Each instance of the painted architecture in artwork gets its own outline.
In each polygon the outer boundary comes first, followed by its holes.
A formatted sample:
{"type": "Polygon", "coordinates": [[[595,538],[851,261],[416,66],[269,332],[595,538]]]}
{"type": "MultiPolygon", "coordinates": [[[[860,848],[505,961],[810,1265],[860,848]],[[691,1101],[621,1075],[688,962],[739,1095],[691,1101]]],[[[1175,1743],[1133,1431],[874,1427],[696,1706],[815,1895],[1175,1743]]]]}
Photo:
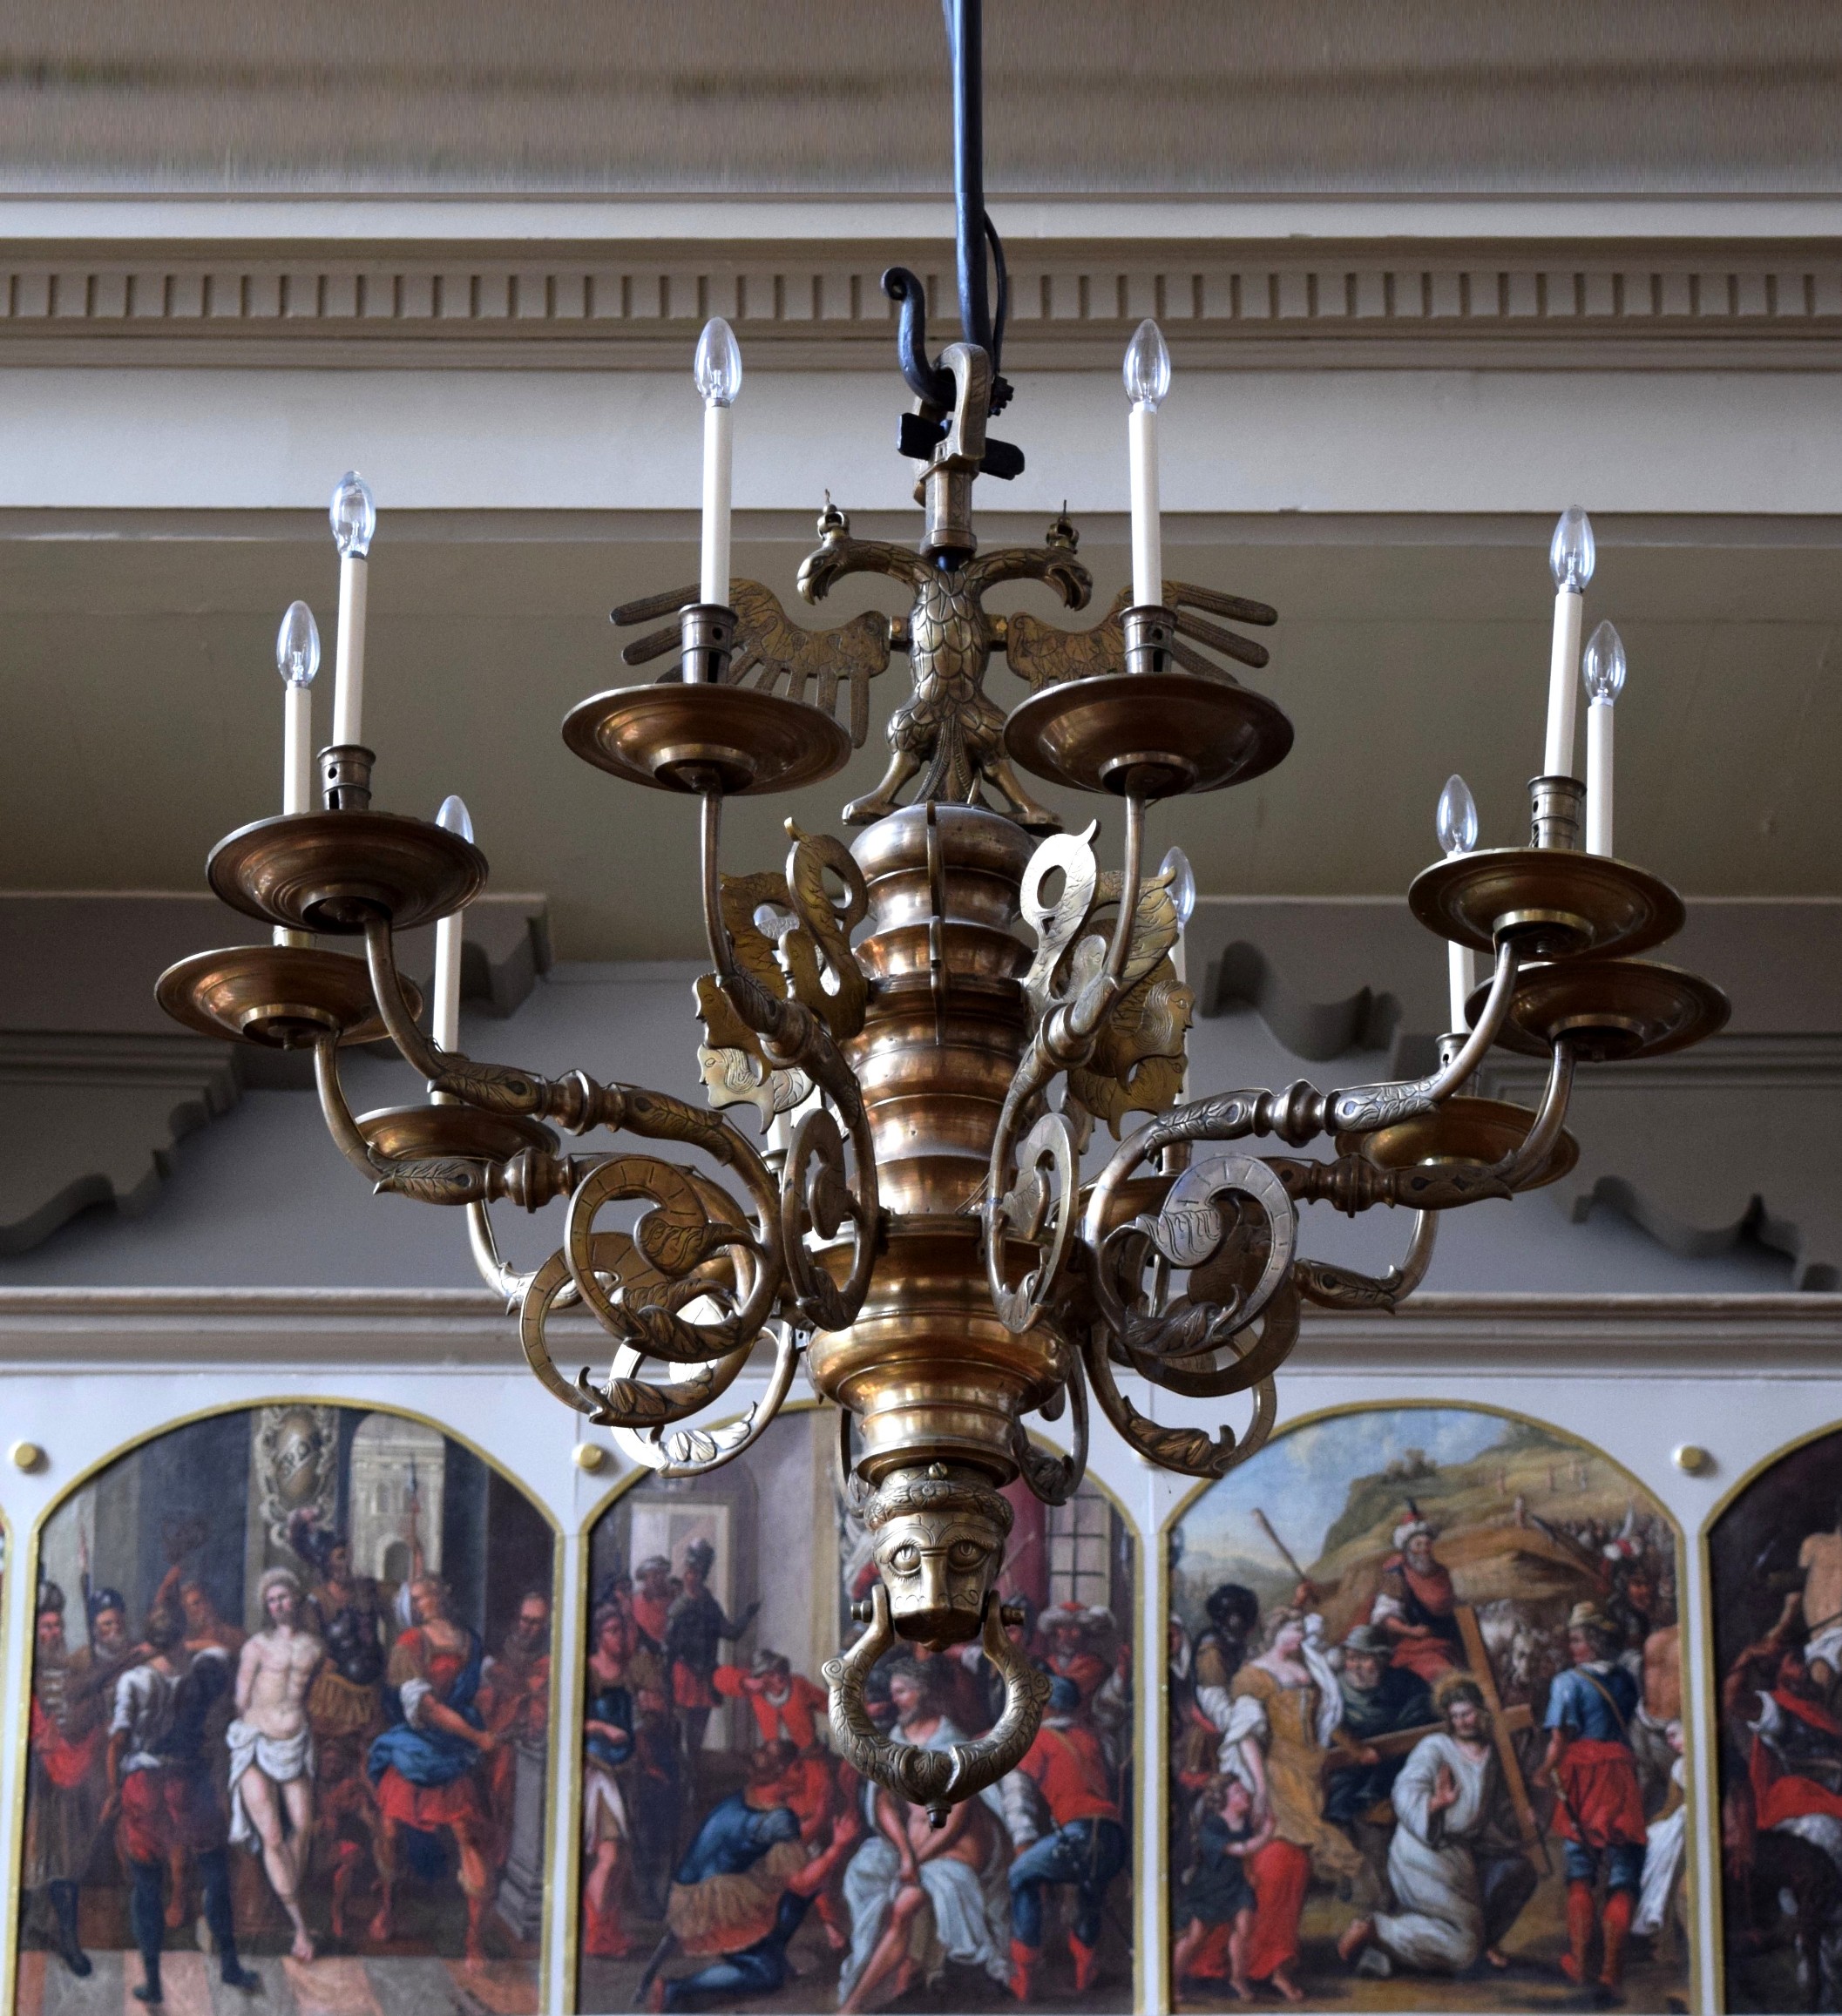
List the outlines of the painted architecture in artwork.
{"type": "Polygon", "coordinates": [[[1742,1484],[1710,1525],[1707,1544],[1721,1797],[1723,1998],[1728,2011],[1842,2010],[1842,1428],[1831,1428],[1781,1454],[1742,1484]]]}
{"type": "MultiPolygon", "coordinates": [[[[1055,1510],[1013,1488],[1016,1521],[999,1588],[1027,1613],[1019,1630],[1055,1683],[1043,1731],[1019,1770],[935,1832],[924,1816],[866,1784],[830,1752],[821,1667],[856,1634],[849,1607],[874,1574],[868,1537],[838,1496],[829,1418],[799,1411],[783,1416],[744,1457],[708,1478],[641,1482],[615,1497],[591,1533],[581,1810],[580,2009],[1014,2009],[1019,1997],[1048,2009],[1128,2010],[1134,2006],[1131,1629],[1136,1586],[1135,1544],[1121,1515],[1093,1485],[1055,1510]]],[[[914,1742],[942,1746],[990,1728],[1002,1692],[977,1647],[891,1658],[871,1679],[871,1712],[914,1742]]]]}
{"type": "Polygon", "coordinates": [[[550,1738],[554,1529],[522,1492],[469,1448],[420,1421],[344,1405],[292,1402],[220,1412],[156,1434],[105,1465],[61,1499],[37,1532],[31,1712],[17,1915],[17,2016],[118,2011],[155,2001],[200,2010],[247,1995],[256,2009],[537,2009],[550,1738]]]}
{"type": "Polygon", "coordinates": [[[1528,1420],[1456,1405],[1358,1408],[1303,1423],[1190,1503],[1168,1534],[1168,1754],[1170,1983],[1180,2009],[1225,2008],[1261,1992],[1358,2009],[1507,2010],[1594,2000],[1654,2012],[1687,2006],[1691,1958],[1678,1534],[1667,1513],[1630,1476],[1587,1445],[1528,1420]]]}

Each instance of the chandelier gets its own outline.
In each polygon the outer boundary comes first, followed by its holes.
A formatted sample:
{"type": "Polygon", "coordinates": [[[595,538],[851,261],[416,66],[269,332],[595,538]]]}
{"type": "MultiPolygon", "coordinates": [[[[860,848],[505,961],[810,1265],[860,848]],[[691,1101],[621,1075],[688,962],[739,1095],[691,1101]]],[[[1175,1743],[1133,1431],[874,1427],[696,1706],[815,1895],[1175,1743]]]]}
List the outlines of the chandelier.
{"type": "Polygon", "coordinates": [[[462,1212],[480,1270],[515,1313],[529,1366],[547,1389],[661,1475],[694,1476],[735,1458],[772,1421],[798,1370],[837,1408],[842,1485],[873,1537],[878,1570],[854,1646],[827,1667],[835,1742],[864,1775],[944,1817],[1018,1762],[1034,1735],[1048,1685],[1011,1641],[994,1588],[1012,1519],[1007,1484],[1063,1504],[1084,1475],[1091,1399],[1134,1451],[1171,1471],[1217,1478],[1263,1445],[1304,1305],[1392,1309],[1424,1279],[1440,1213],[1554,1181],[1577,1154],[1564,1126],[1576,1064],[1677,1050],[1721,1026],[1727,1004],[1705,981],[1640,958],[1684,921],[1671,889],[1612,854],[1612,720],[1625,659],[1608,624],[1586,652],[1588,778],[1574,776],[1581,615],[1594,549],[1583,512],[1563,517],[1550,554],[1557,588],[1547,742],[1527,846],[1478,850],[1476,809],[1455,777],[1439,807],[1444,857],[1412,883],[1413,913],[1448,944],[1452,1025],[1428,1077],[1321,1092],[1310,1084],[1187,1097],[1182,935],[1195,891],[1181,854],[1147,864],[1147,810],[1159,801],[1245,783],[1288,755],[1290,720],[1222,661],[1258,670],[1268,653],[1229,625],[1270,626],[1270,607],[1162,577],[1156,430],[1171,367],[1155,324],[1142,324],[1128,354],[1133,586],[1085,630],[984,607],[1000,583],[1040,581],[1079,611],[1092,588],[1065,516],[1033,546],[979,550],[973,484],[1018,476],[1024,457],[987,428],[1006,405],[1005,256],[983,202],[979,0],[952,0],[959,338],[930,355],[923,282],[899,266],[884,274],[908,391],[897,447],[918,465],[918,545],[859,540],[829,500],[796,585],[812,604],[851,573],[900,583],[909,608],[816,632],[791,622],[768,587],[729,577],[729,436],[742,361],[727,323],[705,328],[694,364],[706,415],[701,584],[615,610],[618,625],[665,623],[625,646],[626,664],[671,661],[661,679],[585,699],[562,724],[568,749],[623,782],[693,799],[701,822],[701,904],[714,969],[695,984],[708,1107],[578,1070],[554,1079],[457,1049],[461,916],[488,876],[457,799],[433,822],[375,810],[362,724],[365,578],[376,513],[356,475],[334,494],[341,585],[333,738],[313,767],[308,706],[320,644],[306,605],[290,608],[277,647],[287,690],[284,811],[231,833],[209,856],[209,883],[231,907],[273,926],[273,943],[200,953],[161,977],[161,1004],[192,1029],[311,1054],[333,1141],[373,1187],[462,1212]],[[989,1735],[937,1755],[884,1735],[864,1710],[865,1677],[897,1635],[936,1647],[979,1639],[1006,1683],[1006,1708],[989,1735]],[[724,803],[829,779],[867,738],[868,686],[904,653],[914,689],[893,715],[883,780],[843,808],[855,843],[794,826],[783,865],[732,875],[719,866],[724,803]],[[1412,1213],[1400,1264],[1374,1277],[1297,1252],[1299,1206],[1412,1213]],[[341,1049],[389,1036],[433,1101],[354,1115],[341,1088],[341,1049]],[[560,1245],[529,1273],[502,1261],[488,1207],[565,1205],[560,1245]],[[1120,803],[1118,867],[1032,797],[1026,775],[1120,803]],[[1496,1045],[1549,1060],[1534,1111],[1466,1090],[1496,1045]],[[584,1309],[613,1344],[605,1377],[558,1370],[552,1317],[584,1309]],[[398,934],[439,921],[430,1025],[396,958],[398,934]],[[697,1427],[763,1344],[773,1356],[765,1390],[739,1420],[697,1427]],[[1196,1404],[1236,1395],[1252,1411],[1240,1431],[1188,1425],[1196,1404]],[[1006,714],[983,689],[994,653],[1032,690],[1006,714]],[[1184,1404],[1154,1420],[1121,1389],[1121,1373],[1184,1404]],[[1066,1456],[1032,1442],[1030,1416],[1067,1420],[1066,1456]],[[559,1131],[619,1138],[589,1153],[562,1153],[559,1131]],[[752,1106],[764,1152],[733,1119],[752,1106]],[[362,940],[362,960],[315,941],[362,940]]]}

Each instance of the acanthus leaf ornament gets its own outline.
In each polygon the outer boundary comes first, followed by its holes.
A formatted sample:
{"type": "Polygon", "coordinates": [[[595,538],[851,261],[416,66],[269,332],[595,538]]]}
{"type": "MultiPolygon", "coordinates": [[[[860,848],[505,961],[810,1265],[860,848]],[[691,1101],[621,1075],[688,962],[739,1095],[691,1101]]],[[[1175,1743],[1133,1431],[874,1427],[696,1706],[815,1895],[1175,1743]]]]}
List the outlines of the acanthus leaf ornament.
{"type": "MultiPolygon", "coordinates": [[[[695,983],[706,1106],[576,1069],[554,1078],[432,1041],[396,961],[401,932],[462,910],[485,882],[480,849],[433,822],[370,811],[373,753],[352,740],[321,753],[324,809],[256,821],[219,844],[207,870],[220,896],[285,941],[196,956],[163,975],[158,998],[190,1030],[310,1053],[330,1138],[368,1184],[462,1213],[483,1278],[511,1309],[532,1375],[636,1462],[674,1478],[717,1468],[758,1442],[799,1374],[839,1409],[844,1504],[870,1526],[878,1567],[864,1634],[826,1667],[836,1745],[868,1777],[940,1819],[1025,1756],[1048,1684],[1005,1631],[997,1593],[1017,1479],[1053,1504],[1080,1487],[1091,1402],[1138,1455],[1183,1475],[1218,1478],[1264,1444],[1304,1305],[1393,1309],[1426,1275],[1438,1214],[1553,1182],[1576,1152],[1563,1126],[1576,1061],[1679,1048],[1720,1026],[1725,1001],[1703,981],[1636,957],[1681,924],[1681,902],[1653,876],[1575,847],[1578,784],[1546,775],[1534,786],[1533,845],[1462,852],[1424,871],[1408,899],[1429,929],[1495,962],[1426,1077],[1323,1091],[1310,1083],[1182,1096],[1193,996],[1175,962],[1191,892],[1144,865],[1145,822],[1163,799],[1246,782],[1287,756],[1290,721],[1226,666],[1259,671],[1267,652],[1229,626],[1273,624],[1270,606],[1134,565],[1146,592],[1080,631],[984,605],[1000,584],[1038,582],[1076,612],[1092,597],[1074,528],[1060,515],[1036,545],[979,551],[972,486],[1019,472],[1022,453],[985,430],[1010,389],[997,375],[1005,315],[983,299],[989,219],[961,202],[961,340],[929,357],[919,280],[891,267],[902,369],[917,403],[898,423],[924,518],[916,546],[856,538],[830,500],[796,585],[809,605],[852,574],[895,583],[906,606],[808,631],[763,584],[732,579],[727,607],[687,587],[623,605],[617,623],[660,626],[625,646],[629,666],[670,659],[662,678],[593,695],[563,726],[568,748],[622,783],[699,802],[701,907],[713,969],[695,983]],[[979,1640],[1006,1684],[1005,1711],[989,1736],[938,1755],[890,1739],[863,1710],[867,1670],[899,1637],[940,1647],[979,1640]],[[911,663],[881,781],[843,808],[855,842],[789,825],[782,866],[725,876],[718,861],[725,799],[813,786],[868,737],[870,687],[897,651],[911,663]],[[1298,1255],[1299,1209],[1410,1211],[1403,1261],[1377,1277],[1298,1255]],[[438,1103],[354,1116],[341,1086],[339,1050],[385,1032],[438,1103]],[[1553,1059],[1538,1111],[1476,1099],[1466,1088],[1497,1040],[1553,1059]],[[1099,822],[1066,834],[1026,777],[1122,801],[1119,865],[1100,866],[1099,822]],[[553,1215],[547,1256],[527,1273],[499,1259],[491,1206],[553,1215]],[[1191,1422],[1195,1402],[1231,1397],[1250,1411],[1212,1434],[1191,1422]],[[1007,713],[985,689],[996,656],[1030,693],[1007,713]],[[1038,1447],[1025,1424],[1067,1412],[1070,1453],[1038,1447]],[[1117,1139],[1095,1181],[1080,1174],[1098,1120],[1117,1139]],[[362,939],[362,961],[301,944],[306,933],[362,939]],[[726,1114],[742,1106],[775,1138],[759,1149],[726,1114]],[[582,1336],[612,1345],[604,1373],[579,1364],[582,1336]],[[551,1129],[608,1139],[566,1155],[551,1129]],[[739,1387],[750,1403],[735,1418],[711,1418],[739,1387]]],[[[956,0],[955,88],[975,112],[977,0],[956,0]]]]}

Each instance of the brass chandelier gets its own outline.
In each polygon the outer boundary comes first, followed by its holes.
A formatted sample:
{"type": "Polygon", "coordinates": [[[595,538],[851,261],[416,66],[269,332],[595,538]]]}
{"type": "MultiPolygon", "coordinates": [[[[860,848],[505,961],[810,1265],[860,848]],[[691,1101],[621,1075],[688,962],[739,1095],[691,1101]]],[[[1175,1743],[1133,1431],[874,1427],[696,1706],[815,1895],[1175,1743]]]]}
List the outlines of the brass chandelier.
{"type": "Polygon", "coordinates": [[[918,547],[857,539],[829,502],[797,587],[811,604],[853,572],[899,581],[911,606],[816,633],[790,622],[769,588],[728,577],[728,425],[741,363],[727,324],[707,328],[695,374],[707,409],[702,584],[614,611],[617,624],[668,622],[625,646],[626,664],[672,660],[662,679],[584,700],[562,724],[569,749],[620,780],[698,801],[702,910],[714,969],[695,987],[709,1108],[578,1071],[557,1079],[461,1054],[457,1039],[459,917],[488,875],[455,800],[435,822],[371,809],[372,751],[361,740],[364,579],[376,512],[356,477],[335,493],[342,590],[335,719],[311,807],[308,698],[319,644],[301,604],[281,636],[289,740],[286,811],[233,832],[209,857],[210,884],[232,908],[273,925],[273,943],[198,954],[161,977],[161,1004],[189,1027],[254,1044],[310,1050],[332,1139],[372,1187],[463,1212],[484,1277],[508,1300],[532,1370],[551,1391],[663,1475],[690,1476],[735,1459],[772,1421],[798,1370],[838,1409],[840,1471],[880,1568],[856,1644],[827,1667],[835,1742],[864,1775],[944,1816],[1017,1763],[1033,1736],[1048,1686],[1011,1641],[993,1590],[1012,1515],[999,1490],[1019,1477],[1051,1505],[1073,1494],[1087,1464],[1088,1394],[1134,1451],[1170,1471],[1216,1478],[1263,1445],[1303,1305],[1392,1309],[1424,1279],[1439,1213],[1554,1181],[1577,1153],[1563,1126],[1576,1063],[1676,1050],[1720,1027],[1727,1004],[1705,981],[1639,958],[1684,921],[1674,891],[1610,853],[1610,720],[1623,659],[1602,628],[1588,655],[1592,795],[1572,774],[1581,593],[1591,572],[1591,529],[1570,512],[1556,536],[1557,624],[1547,748],[1527,846],[1475,851],[1475,813],[1456,778],[1440,808],[1446,855],[1409,890],[1415,916],[1452,945],[1453,1025],[1430,1077],[1321,1092],[1310,1085],[1184,1097],[1189,993],[1175,960],[1193,893],[1181,856],[1147,866],[1145,815],[1155,801],[1246,782],[1289,754],[1290,720],[1217,660],[1259,669],[1268,654],[1227,624],[1271,625],[1263,605],[1162,578],[1157,537],[1155,417],[1170,367],[1155,325],[1141,327],[1127,359],[1134,474],[1134,589],[1084,632],[983,606],[999,583],[1040,580],[1078,611],[1092,593],[1073,527],[1059,517],[1039,546],[979,551],[972,518],[974,481],[1019,474],[1022,454],[986,430],[1004,405],[1005,263],[983,200],[979,0],[951,0],[961,338],[930,357],[922,282],[900,267],[885,274],[911,407],[899,423],[924,520],[918,547]],[[886,1738],[864,1712],[863,1681],[897,1635],[937,1647],[979,1638],[1006,1684],[1006,1709],[989,1735],[937,1755],[886,1738]],[[855,844],[792,825],[784,867],[730,876],[718,866],[725,800],[807,786],[836,774],[867,736],[868,687],[896,651],[908,656],[914,692],[895,712],[883,781],[844,808],[855,844]],[[1401,1264],[1373,1277],[1297,1253],[1299,1205],[1414,1214],[1401,1264]],[[434,1100],[354,1116],[341,1089],[340,1050],[388,1036],[434,1100]],[[1121,865],[1114,869],[1033,799],[1019,772],[1122,802],[1121,865]],[[488,1211],[565,1205],[561,1244],[532,1273],[502,1262],[488,1211]],[[1537,1110],[1478,1098],[1465,1089],[1494,1044],[1550,1060],[1537,1110]],[[579,1306],[613,1340],[607,1375],[567,1379],[552,1361],[550,1319],[579,1306]],[[432,1032],[395,956],[397,933],[442,919],[432,1032]],[[738,1421],[695,1428],[763,1345],[773,1356],[765,1392],[738,1421]],[[1240,1432],[1189,1425],[1194,1404],[1246,1393],[1252,1416],[1240,1432]],[[1032,690],[1007,715],[983,691],[994,652],[1032,690]],[[1121,1386],[1121,1372],[1178,1400],[1179,1423],[1150,1419],[1121,1386]],[[1067,1413],[1071,1454],[1045,1453],[1024,1424],[1067,1413]],[[1119,1141],[1087,1181],[1082,1164],[1098,1120],[1119,1141]],[[592,1153],[562,1153],[558,1130],[626,1138],[592,1153]],[[774,1141],[763,1153],[728,1115],[748,1105],[774,1141]],[[1327,1139],[1329,1158],[1252,1152],[1268,1136],[1293,1152],[1327,1139]],[[362,961],[315,939],[362,939],[362,961]]]}

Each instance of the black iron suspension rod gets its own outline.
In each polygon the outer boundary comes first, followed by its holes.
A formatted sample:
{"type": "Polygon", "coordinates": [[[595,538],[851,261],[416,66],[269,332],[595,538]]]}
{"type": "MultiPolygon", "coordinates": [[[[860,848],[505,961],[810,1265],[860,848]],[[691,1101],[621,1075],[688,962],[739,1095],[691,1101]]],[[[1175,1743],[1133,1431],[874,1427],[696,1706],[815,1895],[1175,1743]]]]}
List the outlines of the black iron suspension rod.
{"type": "Polygon", "coordinates": [[[982,0],[946,0],[954,73],[955,166],[958,278],[964,339],[990,353],[993,344],[989,301],[983,166],[982,0]]]}

